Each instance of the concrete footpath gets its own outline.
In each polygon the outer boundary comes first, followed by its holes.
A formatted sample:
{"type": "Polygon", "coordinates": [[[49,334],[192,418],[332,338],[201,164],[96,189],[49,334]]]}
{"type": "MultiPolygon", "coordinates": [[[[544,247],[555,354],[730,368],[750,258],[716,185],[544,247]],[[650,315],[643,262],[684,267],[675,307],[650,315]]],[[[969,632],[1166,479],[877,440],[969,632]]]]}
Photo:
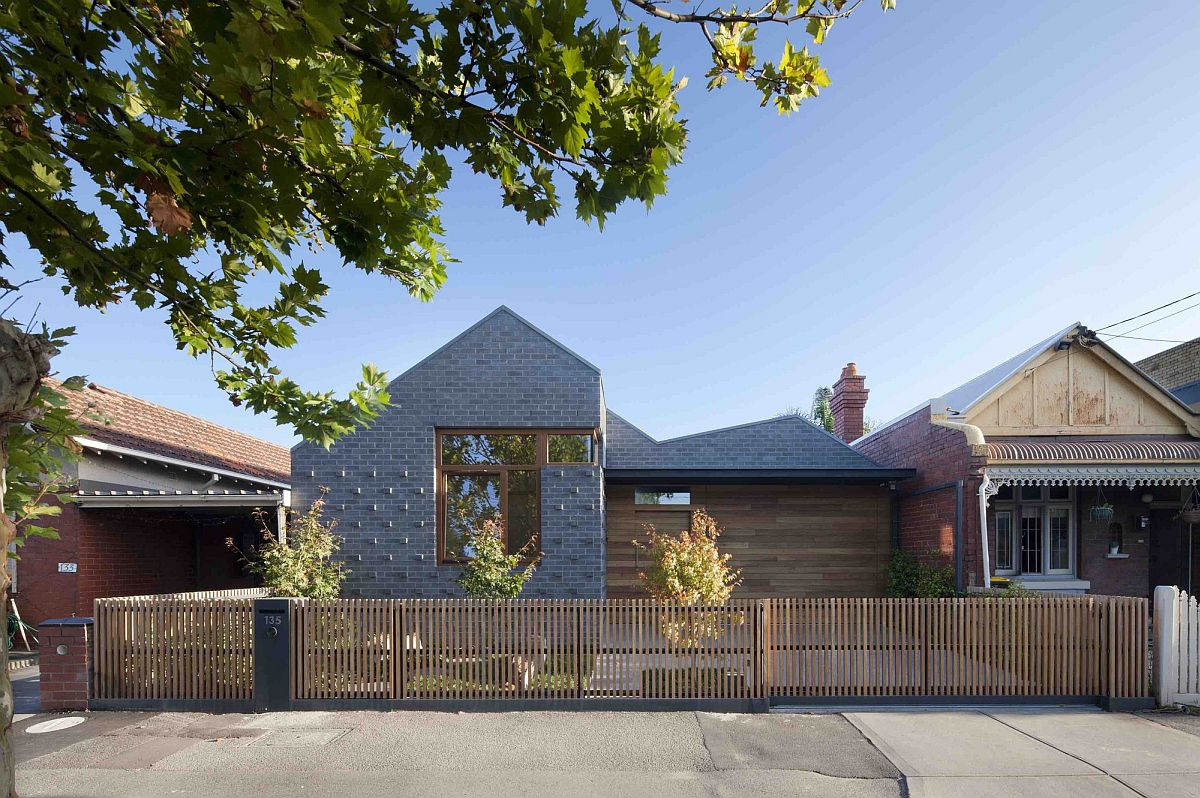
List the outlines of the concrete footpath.
{"type": "Polygon", "coordinates": [[[953,711],[901,711],[848,713],[846,717],[903,772],[912,798],[940,798],[1008,796],[1059,798],[1200,798],[1200,717],[1108,713],[1091,709],[1030,709],[953,711]]]}

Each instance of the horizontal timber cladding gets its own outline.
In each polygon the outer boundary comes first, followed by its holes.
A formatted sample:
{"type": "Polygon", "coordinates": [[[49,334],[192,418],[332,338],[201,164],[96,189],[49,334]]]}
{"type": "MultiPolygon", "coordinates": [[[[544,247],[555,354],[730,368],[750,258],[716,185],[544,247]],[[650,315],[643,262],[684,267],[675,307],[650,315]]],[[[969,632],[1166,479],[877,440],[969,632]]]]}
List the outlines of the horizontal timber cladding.
{"type": "MultiPolygon", "coordinates": [[[[411,707],[537,707],[583,708],[636,700],[641,708],[683,708],[689,700],[736,708],[771,699],[819,702],[837,697],[853,701],[910,699],[915,703],[964,698],[1144,700],[1148,695],[1148,601],[1139,598],[1038,596],[1027,598],[970,597],[957,599],[805,598],[734,600],[719,606],[677,606],[645,600],[369,600],[268,600],[290,607],[289,654],[261,676],[261,687],[291,683],[280,708],[411,707]]],[[[257,611],[250,600],[137,598],[97,601],[94,698],[98,708],[196,708],[223,701],[254,699],[251,623],[257,611]]]]}
{"type": "Polygon", "coordinates": [[[646,556],[632,545],[634,540],[646,540],[645,524],[653,524],[660,533],[675,533],[688,526],[691,510],[704,508],[724,530],[718,546],[732,556],[731,564],[741,570],[742,583],[733,594],[739,598],[787,596],[882,596],[886,585],[886,570],[890,549],[890,509],[888,489],[877,486],[766,485],[691,485],[691,506],[634,505],[634,486],[607,485],[606,585],[609,598],[645,596],[637,577],[646,556]]]}

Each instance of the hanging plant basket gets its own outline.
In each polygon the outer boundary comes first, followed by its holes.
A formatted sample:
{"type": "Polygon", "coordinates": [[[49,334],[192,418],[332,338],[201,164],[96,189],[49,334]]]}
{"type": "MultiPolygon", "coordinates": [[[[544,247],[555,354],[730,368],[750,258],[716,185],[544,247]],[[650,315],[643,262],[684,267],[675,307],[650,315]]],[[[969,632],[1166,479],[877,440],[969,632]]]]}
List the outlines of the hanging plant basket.
{"type": "Polygon", "coordinates": [[[1109,521],[1113,515],[1113,506],[1106,500],[1102,486],[1098,485],[1096,499],[1094,503],[1090,508],[1090,518],[1094,521],[1109,521]]]}
{"type": "Polygon", "coordinates": [[[1186,502],[1182,507],[1179,516],[1185,523],[1192,524],[1200,523],[1200,490],[1194,487],[1191,494],[1186,502]]]}

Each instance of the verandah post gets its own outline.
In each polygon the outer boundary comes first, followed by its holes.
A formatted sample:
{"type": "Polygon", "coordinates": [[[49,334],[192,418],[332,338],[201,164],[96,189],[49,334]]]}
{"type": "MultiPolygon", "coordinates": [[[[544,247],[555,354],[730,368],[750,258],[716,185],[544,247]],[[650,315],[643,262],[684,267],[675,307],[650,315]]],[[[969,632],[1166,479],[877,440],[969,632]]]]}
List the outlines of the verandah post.
{"type": "Polygon", "coordinates": [[[291,634],[291,600],[286,598],[263,598],[254,600],[254,662],[253,707],[255,712],[290,710],[292,701],[291,690],[292,647],[291,634]]]}

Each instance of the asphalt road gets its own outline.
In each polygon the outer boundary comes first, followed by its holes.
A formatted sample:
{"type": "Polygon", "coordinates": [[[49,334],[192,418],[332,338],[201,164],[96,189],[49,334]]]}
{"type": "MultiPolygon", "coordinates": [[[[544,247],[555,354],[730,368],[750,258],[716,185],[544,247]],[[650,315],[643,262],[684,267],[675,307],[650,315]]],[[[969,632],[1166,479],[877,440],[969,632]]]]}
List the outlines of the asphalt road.
{"type": "Polygon", "coordinates": [[[852,725],[839,715],[730,715],[695,713],[545,713],[313,712],[217,716],[177,713],[94,713],[79,727],[37,736],[24,731],[32,721],[21,723],[17,733],[18,789],[22,796],[156,797],[166,795],[292,797],[297,795],[452,796],[610,795],[625,798],[706,798],[713,796],[901,796],[900,772],[852,725]]]}
{"type": "Polygon", "coordinates": [[[845,714],[561,713],[306,712],[257,715],[210,715],[186,713],[91,713],[81,725],[47,734],[28,733],[45,715],[17,723],[18,790],[24,797],[94,798],[180,796],[280,798],[299,796],[448,796],[512,798],[548,795],[616,796],[620,798],[730,798],[734,796],[777,796],[958,798],[1020,795],[1024,798],[1200,798],[1200,716],[1152,713],[1136,716],[1081,709],[980,708],[947,710],[895,709],[845,714]]]}

